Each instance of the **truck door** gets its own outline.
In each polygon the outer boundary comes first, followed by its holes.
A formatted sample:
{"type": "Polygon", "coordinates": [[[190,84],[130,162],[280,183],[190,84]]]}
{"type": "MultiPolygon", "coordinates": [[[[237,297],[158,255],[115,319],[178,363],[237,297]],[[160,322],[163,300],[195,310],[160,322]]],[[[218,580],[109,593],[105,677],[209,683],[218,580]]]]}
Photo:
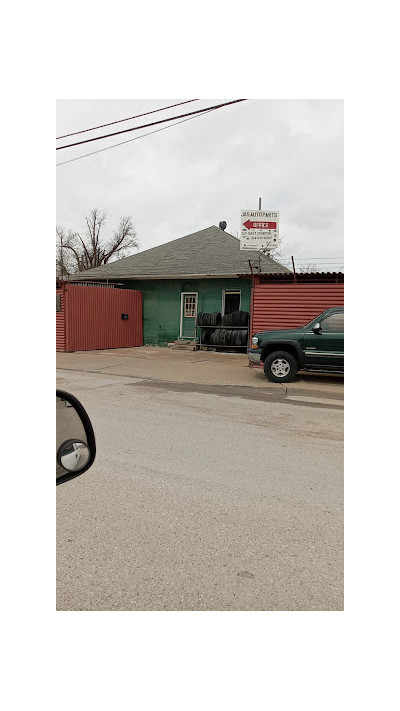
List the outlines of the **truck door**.
{"type": "Polygon", "coordinates": [[[315,332],[311,330],[305,333],[304,338],[305,363],[310,366],[314,365],[322,368],[327,367],[327,369],[342,369],[344,365],[344,312],[338,312],[330,314],[320,321],[321,329],[315,332]]]}

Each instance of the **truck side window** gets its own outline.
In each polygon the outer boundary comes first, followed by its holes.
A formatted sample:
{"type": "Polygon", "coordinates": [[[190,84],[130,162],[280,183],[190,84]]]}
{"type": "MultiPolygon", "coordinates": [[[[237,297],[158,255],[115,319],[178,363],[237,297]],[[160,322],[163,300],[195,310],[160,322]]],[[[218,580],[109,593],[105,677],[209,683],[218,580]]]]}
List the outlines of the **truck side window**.
{"type": "Polygon", "coordinates": [[[344,332],[344,313],[336,313],[329,316],[321,322],[322,331],[337,332],[344,332]]]}

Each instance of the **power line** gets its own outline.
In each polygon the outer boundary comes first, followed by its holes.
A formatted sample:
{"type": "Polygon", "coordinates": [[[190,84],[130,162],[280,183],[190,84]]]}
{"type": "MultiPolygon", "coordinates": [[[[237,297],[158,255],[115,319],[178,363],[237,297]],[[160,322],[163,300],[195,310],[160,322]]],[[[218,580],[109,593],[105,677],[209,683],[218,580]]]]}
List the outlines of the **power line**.
{"type": "Polygon", "coordinates": [[[180,115],[135,127],[97,137],[92,138],[66,145],[57,147],[56,150],[59,150],[79,145],[90,142],[95,141],[133,131],[137,131],[137,130],[162,123],[168,122],[176,119],[194,115],[204,113],[212,109],[217,109],[240,102],[245,101],[245,98],[240,100],[235,100],[211,107],[180,115]]]}
{"type": "Polygon", "coordinates": [[[105,124],[68,134],[55,138],[57,140],[76,135],[108,126],[126,121],[132,120],[143,116],[162,111],[179,106],[185,104],[193,102],[199,100],[197,99],[193,100],[189,100],[168,106],[155,110],[144,113],[134,116],[122,119],[105,124]]]}
{"type": "MultiPolygon", "coordinates": [[[[185,119],[156,130],[143,134],[132,139],[127,140],[89,153],[81,155],[72,159],[56,164],[56,167],[62,165],[79,160],[86,157],[99,153],[136,140],[170,128],[174,126],[197,118],[201,117],[205,115],[205,113],[185,119]]],[[[210,108],[206,113],[216,110],[210,108]]]]}

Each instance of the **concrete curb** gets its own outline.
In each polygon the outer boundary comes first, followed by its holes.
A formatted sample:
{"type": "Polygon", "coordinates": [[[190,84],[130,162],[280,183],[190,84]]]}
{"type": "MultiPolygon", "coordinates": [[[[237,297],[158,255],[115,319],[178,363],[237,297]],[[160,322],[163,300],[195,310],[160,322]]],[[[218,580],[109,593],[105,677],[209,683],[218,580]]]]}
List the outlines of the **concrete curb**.
{"type": "Polygon", "coordinates": [[[328,391],[324,390],[319,390],[308,388],[309,389],[297,387],[295,384],[292,388],[289,384],[286,388],[286,394],[289,396],[293,395],[297,397],[300,396],[325,399],[334,400],[344,402],[343,394],[336,392],[333,390],[328,391]]]}
{"type": "Polygon", "coordinates": [[[288,393],[287,388],[283,385],[278,388],[264,388],[244,386],[221,385],[217,385],[160,380],[152,378],[145,378],[126,385],[151,388],[184,393],[195,393],[217,395],[227,397],[236,397],[258,401],[273,401],[286,402],[287,404],[326,407],[330,407],[336,409],[343,409],[344,404],[338,397],[334,398],[326,397],[327,393],[322,391],[306,391],[298,389],[296,394],[292,391],[288,393]]]}

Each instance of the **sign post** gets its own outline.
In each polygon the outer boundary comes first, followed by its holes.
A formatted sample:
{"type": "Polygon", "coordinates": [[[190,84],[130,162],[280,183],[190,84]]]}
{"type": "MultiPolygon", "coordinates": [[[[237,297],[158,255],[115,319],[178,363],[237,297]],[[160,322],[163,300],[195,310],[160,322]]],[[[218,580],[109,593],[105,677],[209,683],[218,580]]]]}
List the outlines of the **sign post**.
{"type": "Polygon", "coordinates": [[[272,211],[260,210],[241,210],[241,225],[240,250],[269,250],[277,248],[279,244],[279,211],[272,211]]]}

